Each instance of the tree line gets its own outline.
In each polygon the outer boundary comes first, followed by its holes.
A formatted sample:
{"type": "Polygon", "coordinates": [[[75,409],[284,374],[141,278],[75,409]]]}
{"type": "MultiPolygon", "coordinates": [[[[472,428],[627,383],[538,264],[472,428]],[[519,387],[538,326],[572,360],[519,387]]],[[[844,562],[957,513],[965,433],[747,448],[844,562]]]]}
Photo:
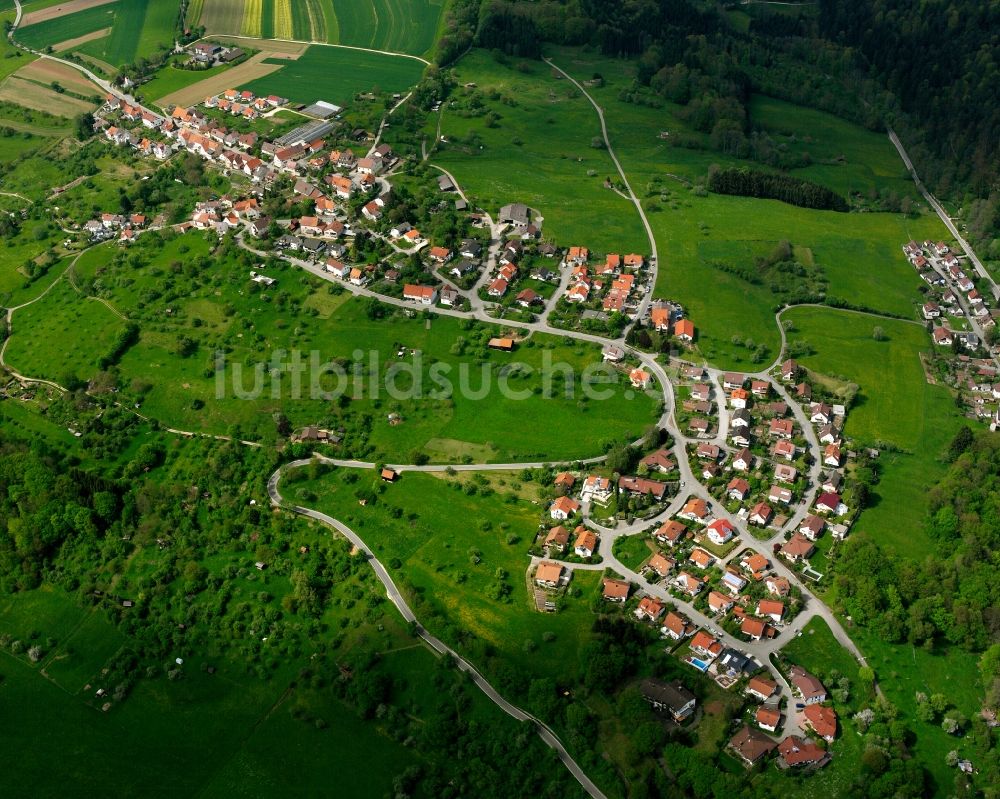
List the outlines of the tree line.
{"type": "Polygon", "coordinates": [[[710,191],[721,194],[779,200],[794,205],[807,208],[845,212],[849,210],[847,202],[839,195],[826,187],[787,175],[766,172],[744,167],[734,168],[714,169],[709,172],[707,186],[710,191]]]}

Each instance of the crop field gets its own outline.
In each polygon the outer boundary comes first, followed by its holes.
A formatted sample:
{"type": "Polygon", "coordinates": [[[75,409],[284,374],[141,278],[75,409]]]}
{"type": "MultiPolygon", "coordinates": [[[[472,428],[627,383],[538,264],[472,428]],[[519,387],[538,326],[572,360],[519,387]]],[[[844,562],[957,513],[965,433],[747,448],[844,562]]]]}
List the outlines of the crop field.
{"type": "Polygon", "coordinates": [[[18,27],[16,35],[17,40],[34,49],[41,49],[112,26],[118,11],[125,3],[119,0],[113,2],[95,6],[71,13],[51,18],[26,27],[18,27]]]}
{"type": "Polygon", "coordinates": [[[170,47],[174,40],[178,9],[177,4],[171,0],[130,0],[118,5],[115,14],[111,34],[105,38],[89,42],[79,47],[79,51],[117,66],[130,63],[137,58],[148,56],[157,51],[170,47]]]}
{"type": "Polygon", "coordinates": [[[328,43],[423,56],[432,48],[444,5],[443,0],[352,0],[346,3],[335,0],[204,0],[199,17],[209,34],[227,34],[328,43]]]}
{"type": "Polygon", "coordinates": [[[0,101],[9,102],[57,116],[71,118],[83,112],[90,111],[96,108],[96,104],[57,92],[50,88],[16,76],[9,77],[0,84],[0,101]]]}
{"type": "MultiPolygon", "coordinates": [[[[301,350],[305,359],[314,350],[325,360],[351,357],[358,346],[377,353],[379,376],[406,367],[419,377],[403,377],[402,389],[418,378],[424,386],[415,399],[399,402],[384,388],[351,401],[352,414],[370,412],[374,420],[367,438],[375,456],[398,462],[425,445],[457,461],[470,452],[494,452],[497,460],[525,461],[600,455],[603,441],[638,438],[653,419],[659,403],[647,394],[636,395],[613,382],[608,399],[585,399],[577,382],[575,393],[567,397],[560,378],[554,378],[551,399],[535,390],[564,363],[578,376],[587,365],[600,361],[599,348],[540,336],[523,344],[514,355],[489,353],[473,342],[491,330],[485,326],[467,329],[451,317],[436,319],[428,328],[423,319],[370,320],[362,300],[348,299],[328,318],[301,319],[288,327],[297,307],[315,292],[328,297],[327,287],[289,267],[276,273],[283,298],[246,291],[246,268],[232,258],[211,260],[204,287],[188,287],[183,298],[163,296],[159,271],[175,261],[203,263],[210,245],[199,233],[171,238],[141,267],[127,266],[113,245],[94,248],[81,257],[73,271],[80,286],[98,280],[102,294],[117,310],[140,322],[141,338],[122,358],[119,366],[125,386],[135,381],[149,386],[142,396],[143,412],[183,429],[222,433],[238,422],[249,436],[274,436],[273,412],[284,411],[295,426],[316,423],[330,414],[330,402],[309,398],[307,382],[300,398],[291,397],[285,384],[275,399],[270,389],[255,398],[240,398],[231,384],[251,386],[252,373],[238,377],[230,365],[219,388],[214,370],[214,352],[221,345],[230,351],[229,364],[269,360],[273,347],[301,350]],[[429,370],[433,361],[447,365],[456,390],[450,399],[433,394],[429,370]],[[526,369],[506,375],[509,387],[524,396],[505,398],[497,382],[511,364],[523,364],[526,369]],[[398,359],[399,345],[421,352],[420,359],[398,359]],[[189,337],[197,348],[193,354],[179,354],[178,343],[189,337]],[[387,422],[389,412],[400,412],[404,422],[394,425],[387,422]],[[463,372],[473,392],[460,391],[463,372]]],[[[6,360],[20,372],[60,380],[70,371],[85,380],[97,373],[97,359],[106,352],[123,324],[105,305],[78,295],[63,281],[42,300],[16,313],[6,360]],[[66,330],[84,325],[98,334],[66,343],[66,330]]],[[[142,240],[128,252],[142,253],[142,240]]]]}
{"type": "Polygon", "coordinates": [[[616,173],[606,150],[592,147],[593,138],[600,136],[600,127],[592,106],[565,81],[554,80],[547,65],[528,61],[518,70],[498,63],[486,52],[475,50],[455,67],[459,83],[476,83],[477,89],[453,94],[457,99],[445,108],[441,121],[441,134],[447,141],[431,156],[431,162],[449,170],[475,202],[494,212],[508,202],[524,202],[544,217],[543,234],[563,246],[587,246],[594,252],[648,252],[649,246],[637,212],[627,199],[602,185],[606,177],[616,173]],[[488,94],[495,92],[501,99],[489,99],[488,94]]]}
{"type": "Polygon", "coordinates": [[[236,66],[220,66],[201,72],[168,68],[157,73],[157,77],[143,88],[149,97],[154,97],[163,108],[179,105],[187,106],[202,101],[207,97],[248,82],[258,80],[281,69],[280,65],[287,62],[291,55],[276,56],[268,53],[257,53],[236,66]]]}
{"type": "Polygon", "coordinates": [[[433,47],[436,32],[444,3],[440,0],[360,0],[349,3],[335,3],[340,32],[340,44],[415,54],[424,54],[433,47]]]}
{"type": "Polygon", "coordinates": [[[262,63],[269,65],[277,63],[282,66],[279,70],[263,78],[254,80],[241,86],[262,95],[277,94],[295,102],[308,103],[321,99],[345,106],[357,93],[377,88],[389,92],[403,92],[418,82],[425,66],[416,59],[323,46],[310,46],[302,56],[292,63],[273,56],[262,63]]]}

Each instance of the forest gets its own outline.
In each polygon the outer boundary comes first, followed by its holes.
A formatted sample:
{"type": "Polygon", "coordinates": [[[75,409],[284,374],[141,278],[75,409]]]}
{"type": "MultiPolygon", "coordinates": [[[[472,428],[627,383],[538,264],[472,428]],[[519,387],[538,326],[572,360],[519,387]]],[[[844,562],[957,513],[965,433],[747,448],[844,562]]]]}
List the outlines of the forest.
{"type": "Polygon", "coordinates": [[[713,169],[709,174],[707,187],[710,191],[721,194],[760,198],[773,199],[801,207],[845,212],[849,209],[846,201],[834,192],[816,184],[789,176],[764,172],[747,168],[713,169]]]}

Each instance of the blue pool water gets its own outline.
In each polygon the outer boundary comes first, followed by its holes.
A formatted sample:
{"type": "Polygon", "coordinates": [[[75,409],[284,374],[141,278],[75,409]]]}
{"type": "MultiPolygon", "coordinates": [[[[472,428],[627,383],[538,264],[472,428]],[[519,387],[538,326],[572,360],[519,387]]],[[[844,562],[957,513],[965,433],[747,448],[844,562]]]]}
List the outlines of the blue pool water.
{"type": "Polygon", "coordinates": [[[708,668],[710,664],[706,662],[692,656],[689,661],[691,665],[692,665],[701,672],[705,672],[708,668]]]}

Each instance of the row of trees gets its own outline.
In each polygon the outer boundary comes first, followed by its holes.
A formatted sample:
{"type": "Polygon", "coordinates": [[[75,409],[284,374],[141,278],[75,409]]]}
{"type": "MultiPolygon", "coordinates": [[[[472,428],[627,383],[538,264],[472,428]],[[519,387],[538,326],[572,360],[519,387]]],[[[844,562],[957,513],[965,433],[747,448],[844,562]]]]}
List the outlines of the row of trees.
{"type": "Polygon", "coordinates": [[[707,188],[714,193],[749,197],[774,199],[801,207],[844,212],[850,209],[845,199],[826,187],[787,175],[764,172],[753,168],[732,168],[709,170],[707,188]]]}

